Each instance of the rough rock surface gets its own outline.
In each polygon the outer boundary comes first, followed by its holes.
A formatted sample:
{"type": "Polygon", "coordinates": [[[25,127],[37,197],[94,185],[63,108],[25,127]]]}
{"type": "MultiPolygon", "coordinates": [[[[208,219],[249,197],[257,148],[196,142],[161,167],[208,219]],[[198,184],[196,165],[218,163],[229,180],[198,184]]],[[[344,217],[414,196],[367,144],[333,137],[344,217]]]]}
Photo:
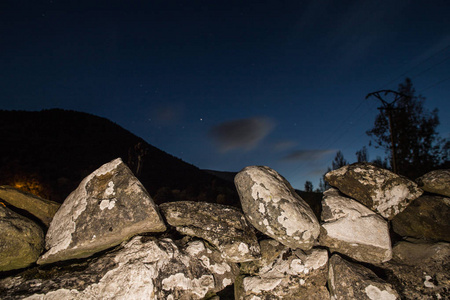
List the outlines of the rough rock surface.
{"type": "Polygon", "coordinates": [[[386,280],[393,283],[396,289],[404,299],[450,299],[450,243],[415,243],[404,241],[397,243],[393,248],[393,260],[379,265],[378,266],[384,269],[387,276],[386,280]]]}
{"type": "Polygon", "coordinates": [[[27,267],[36,261],[44,248],[44,234],[42,228],[34,222],[20,215],[0,204],[0,271],[7,271],[27,267]]]}
{"type": "Polygon", "coordinates": [[[450,198],[430,195],[423,195],[415,200],[402,212],[393,218],[392,221],[393,230],[398,234],[402,236],[414,237],[415,238],[450,242],[450,198]]]}
{"type": "Polygon", "coordinates": [[[320,232],[320,226],[316,217],[311,209],[303,199],[296,193],[287,180],[270,168],[261,166],[251,166],[245,168],[235,176],[235,184],[240,197],[243,210],[250,223],[258,230],[285,245],[294,249],[299,248],[305,250],[311,249],[320,232]]]}
{"type": "Polygon", "coordinates": [[[358,201],[389,220],[406,208],[410,202],[419,197],[423,192],[415,183],[404,177],[399,176],[393,173],[388,170],[377,167],[369,163],[355,163],[327,173],[325,176],[326,181],[332,186],[338,188],[341,192],[358,201]]]}
{"type": "Polygon", "coordinates": [[[290,249],[274,240],[264,240],[260,242],[262,258],[258,260],[241,264],[241,276],[236,279],[235,288],[235,299],[329,299],[330,295],[326,287],[328,264],[328,252],[324,249],[318,249],[314,248],[306,251],[290,249]]]}
{"type": "Polygon", "coordinates": [[[362,262],[375,263],[387,261],[392,258],[392,250],[387,221],[363,205],[356,201],[342,195],[337,190],[332,188],[324,192],[322,215],[322,230],[319,241],[321,245],[328,247],[333,252],[338,252],[347,255],[352,258],[362,262]]]}
{"type": "Polygon", "coordinates": [[[33,215],[40,220],[41,220],[44,225],[48,227],[53,217],[59,208],[61,204],[55,202],[38,197],[21,191],[9,186],[0,186],[0,199],[4,200],[9,204],[13,206],[26,211],[33,215]]]}
{"type": "Polygon", "coordinates": [[[435,170],[428,173],[422,176],[416,180],[420,188],[428,192],[450,197],[450,169],[443,169],[441,170],[435,170]]]}
{"type": "Polygon", "coordinates": [[[46,247],[49,251],[39,258],[38,264],[45,264],[63,260],[87,257],[95,253],[119,244],[134,235],[147,232],[161,232],[167,230],[165,226],[155,204],[143,186],[132,173],[130,169],[118,158],[102,166],[84,179],[75,191],[69,195],[53,218],[46,236],[46,247]]]}
{"type": "Polygon", "coordinates": [[[46,270],[37,268],[30,270],[37,274],[34,279],[29,280],[30,274],[24,273],[17,276],[0,280],[0,293],[3,299],[22,299],[29,295],[28,299],[173,299],[202,299],[206,296],[222,289],[226,286],[232,284],[238,272],[236,264],[227,262],[221,257],[220,253],[207,248],[203,241],[181,241],[175,242],[169,238],[161,239],[150,237],[136,236],[119,249],[107,253],[99,257],[90,259],[85,263],[77,263],[64,267],[55,267],[46,270]]]}
{"type": "Polygon", "coordinates": [[[329,282],[328,284],[332,298],[338,300],[357,299],[365,300],[363,299],[372,300],[378,299],[389,300],[401,299],[399,295],[392,285],[377,277],[375,273],[369,269],[359,264],[348,262],[335,253],[330,259],[329,264],[329,282]]]}
{"type": "Polygon", "coordinates": [[[234,207],[211,203],[187,201],[164,203],[159,206],[161,212],[169,224],[176,227],[176,230],[183,234],[202,238],[217,247],[222,253],[226,259],[235,262],[242,262],[257,259],[260,255],[260,248],[253,228],[249,225],[242,212],[238,209],[234,207]]]}

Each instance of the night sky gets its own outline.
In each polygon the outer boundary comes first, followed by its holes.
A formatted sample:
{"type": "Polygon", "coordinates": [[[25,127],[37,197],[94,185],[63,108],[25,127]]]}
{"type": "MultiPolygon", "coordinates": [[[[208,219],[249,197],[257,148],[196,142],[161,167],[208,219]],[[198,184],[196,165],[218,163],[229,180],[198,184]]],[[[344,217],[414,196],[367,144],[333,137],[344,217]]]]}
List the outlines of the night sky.
{"type": "MultiPolygon", "coordinates": [[[[155,146],[200,168],[227,171],[238,171],[247,165],[266,165],[272,167],[288,179],[295,188],[303,189],[306,180],[313,181],[314,188],[339,149],[350,163],[356,160],[355,152],[370,143],[365,131],[372,128],[380,103],[374,98],[364,100],[368,93],[383,89],[395,89],[409,76],[418,92],[426,97],[425,107],[431,110],[438,107],[441,124],[437,129],[442,137],[450,139],[450,0],[418,1],[342,1],[322,0],[300,1],[63,1],[4,1],[0,1],[0,110],[37,110],[57,108],[86,112],[107,118],[155,146]]],[[[369,147],[369,159],[374,159],[384,151],[369,147]]]]}

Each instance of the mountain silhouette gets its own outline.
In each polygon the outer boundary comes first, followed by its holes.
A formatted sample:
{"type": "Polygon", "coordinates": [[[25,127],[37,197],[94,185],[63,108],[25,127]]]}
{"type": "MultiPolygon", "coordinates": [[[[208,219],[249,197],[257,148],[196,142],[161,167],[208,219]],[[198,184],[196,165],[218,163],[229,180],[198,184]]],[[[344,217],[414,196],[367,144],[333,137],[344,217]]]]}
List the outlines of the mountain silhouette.
{"type": "Polygon", "coordinates": [[[127,164],[146,188],[156,203],[184,200],[215,202],[239,206],[239,201],[234,185],[230,182],[206,172],[149,144],[142,139],[107,119],[86,113],[59,109],[36,111],[10,111],[0,110],[0,135],[3,143],[0,149],[0,185],[10,185],[60,203],[76,188],[83,178],[105,163],[119,157],[127,164]]]}

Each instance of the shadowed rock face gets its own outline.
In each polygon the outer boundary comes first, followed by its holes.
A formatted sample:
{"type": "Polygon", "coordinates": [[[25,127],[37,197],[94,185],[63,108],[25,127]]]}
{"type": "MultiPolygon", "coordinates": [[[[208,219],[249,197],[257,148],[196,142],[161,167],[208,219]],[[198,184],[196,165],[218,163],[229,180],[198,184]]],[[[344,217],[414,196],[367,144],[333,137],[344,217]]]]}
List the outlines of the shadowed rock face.
{"type": "Polygon", "coordinates": [[[392,222],[393,229],[398,235],[429,240],[444,241],[450,242],[450,198],[430,195],[424,195],[415,200],[402,212],[393,218],[392,222]]]}
{"type": "Polygon", "coordinates": [[[46,247],[48,251],[38,260],[38,264],[45,264],[62,260],[87,257],[95,253],[119,244],[123,241],[137,234],[147,232],[161,232],[167,229],[163,222],[155,204],[142,185],[133,175],[126,165],[119,158],[102,166],[84,179],[76,190],[69,195],[53,218],[46,236],[46,247]]]}
{"type": "Polygon", "coordinates": [[[359,261],[371,263],[377,263],[387,261],[392,258],[392,251],[388,225],[387,221],[369,209],[358,202],[342,195],[337,190],[332,188],[324,193],[322,216],[322,231],[320,237],[320,244],[327,247],[333,252],[339,252],[359,261]]]}
{"type": "Polygon", "coordinates": [[[397,175],[385,169],[380,168],[368,163],[355,163],[327,173],[324,178],[330,185],[339,189],[339,191],[353,198],[379,214],[389,220],[402,211],[408,206],[410,202],[419,197],[423,192],[415,183],[408,179],[397,175]]]}
{"type": "Polygon", "coordinates": [[[28,266],[35,262],[43,250],[44,246],[44,234],[42,229],[34,222],[16,213],[1,204],[0,205],[0,271],[6,271],[23,268],[28,266]]]}
{"type": "Polygon", "coordinates": [[[438,170],[432,171],[422,176],[416,180],[419,186],[424,190],[428,192],[450,197],[450,169],[446,169],[442,170],[438,170]]]}
{"type": "Polygon", "coordinates": [[[159,208],[169,224],[176,227],[176,230],[183,234],[199,237],[206,240],[218,248],[226,259],[235,262],[241,262],[258,259],[260,255],[259,245],[253,228],[248,223],[243,214],[239,209],[229,206],[222,205],[203,202],[181,201],[180,202],[162,203],[159,208]]]}
{"type": "Polygon", "coordinates": [[[340,257],[339,255],[335,254],[330,258],[329,265],[329,285],[332,297],[337,300],[352,299],[382,299],[391,300],[400,299],[400,297],[393,287],[379,278],[370,270],[360,265],[349,262],[340,257]]]}
{"type": "Polygon", "coordinates": [[[251,166],[244,169],[237,174],[235,178],[235,184],[239,194],[243,210],[250,223],[258,230],[287,246],[293,248],[299,248],[305,250],[311,249],[320,232],[320,227],[317,219],[311,209],[303,199],[294,191],[289,182],[275,171],[267,167],[257,166],[251,166]]]}

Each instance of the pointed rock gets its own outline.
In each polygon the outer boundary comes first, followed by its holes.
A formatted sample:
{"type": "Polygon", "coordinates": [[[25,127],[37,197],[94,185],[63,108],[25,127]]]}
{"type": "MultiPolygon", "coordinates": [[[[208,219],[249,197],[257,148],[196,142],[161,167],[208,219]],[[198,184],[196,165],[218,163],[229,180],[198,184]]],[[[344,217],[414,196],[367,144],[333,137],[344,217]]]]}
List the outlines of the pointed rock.
{"type": "Polygon", "coordinates": [[[28,266],[35,262],[43,250],[44,246],[44,234],[42,229],[34,222],[25,217],[24,217],[5,207],[3,203],[0,203],[0,272],[23,268],[28,266]]]}
{"type": "Polygon", "coordinates": [[[339,189],[339,191],[360,202],[372,210],[378,213],[386,219],[391,220],[394,216],[402,211],[408,206],[410,202],[419,197],[423,192],[414,182],[385,169],[380,168],[370,163],[355,163],[327,173],[324,178],[330,185],[339,189]]]}
{"type": "Polygon", "coordinates": [[[426,195],[418,198],[411,203],[404,211],[397,215],[392,220],[393,231],[402,236],[412,237],[420,239],[443,241],[450,242],[450,198],[430,195],[426,195]]]}
{"type": "Polygon", "coordinates": [[[428,192],[450,197],[450,169],[444,169],[440,170],[437,170],[427,173],[416,180],[420,188],[428,192]]]}
{"type": "Polygon", "coordinates": [[[378,277],[370,269],[366,268],[361,265],[349,262],[345,260],[335,253],[330,259],[329,266],[329,286],[332,298],[337,300],[358,299],[365,300],[363,299],[372,300],[376,299],[391,300],[401,299],[400,297],[392,285],[384,281],[378,277]]]}
{"type": "Polygon", "coordinates": [[[162,203],[159,208],[169,224],[176,227],[176,230],[183,234],[202,238],[217,247],[223,254],[225,258],[233,262],[242,262],[256,259],[260,257],[260,251],[258,242],[253,228],[249,225],[242,212],[238,208],[213,203],[186,201],[162,203]]]}
{"type": "Polygon", "coordinates": [[[285,245],[294,249],[299,248],[305,250],[311,249],[320,232],[320,226],[316,217],[311,209],[303,199],[296,193],[287,180],[275,171],[267,167],[261,166],[251,166],[245,168],[236,175],[235,180],[235,184],[239,194],[243,210],[250,223],[258,230],[285,245]]]}
{"type": "Polygon", "coordinates": [[[102,166],[84,179],[76,190],[69,195],[53,218],[46,236],[46,247],[48,251],[38,260],[38,264],[48,264],[56,261],[87,257],[95,253],[117,245],[136,234],[148,232],[161,232],[166,230],[165,226],[155,204],[143,186],[124,163],[118,158],[102,166]]]}
{"type": "Polygon", "coordinates": [[[319,241],[321,245],[328,247],[333,252],[338,252],[346,255],[361,262],[376,263],[388,261],[392,256],[392,251],[388,225],[387,221],[360,203],[341,194],[337,190],[332,188],[326,191],[322,203],[323,207],[322,212],[322,230],[319,241]]]}
{"type": "Polygon", "coordinates": [[[26,211],[33,215],[40,220],[41,220],[44,225],[48,227],[53,217],[59,208],[60,204],[49,200],[43,199],[39,197],[21,191],[12,187],[8,186],[0,186],[0,198],[7,202],[9,204],[13,206],[26,211]]]}

